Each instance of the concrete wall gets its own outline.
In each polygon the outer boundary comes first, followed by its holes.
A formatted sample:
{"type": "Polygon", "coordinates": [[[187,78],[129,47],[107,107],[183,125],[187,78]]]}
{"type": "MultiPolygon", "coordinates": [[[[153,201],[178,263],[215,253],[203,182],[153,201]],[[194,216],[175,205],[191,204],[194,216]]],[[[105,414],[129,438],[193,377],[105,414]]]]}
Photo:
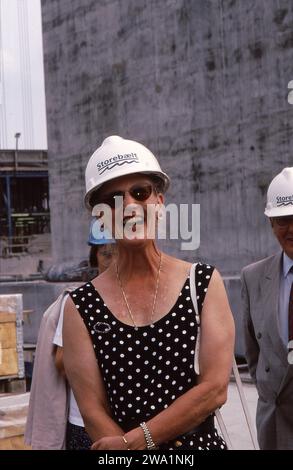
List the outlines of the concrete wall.
{"type": "Polygon", "coordinates": [[[287,0],[212,0],[42,0],[42,9],[45,65],[53,251],[55,262],[86,256],[87,248],[85,244],[89,217],[83,208],[84,170],[90,154],[108,134],[118,134],[141,141],[152,149],[173,181],[169,194],[169,202],[195,202],[201,204],[201,246],[197,253],[179,251],[179,243],[165,243],[165,250],[186,259],[200,258],[214,264],[225,273],[237,273],[242,266],[273,253],[277,246],[263,213],[266,188],[272,177],[284,167],[293,164],[292,151],[293,109],[287,102],[287,84],[293,77],[293,3],[287,0]]]}

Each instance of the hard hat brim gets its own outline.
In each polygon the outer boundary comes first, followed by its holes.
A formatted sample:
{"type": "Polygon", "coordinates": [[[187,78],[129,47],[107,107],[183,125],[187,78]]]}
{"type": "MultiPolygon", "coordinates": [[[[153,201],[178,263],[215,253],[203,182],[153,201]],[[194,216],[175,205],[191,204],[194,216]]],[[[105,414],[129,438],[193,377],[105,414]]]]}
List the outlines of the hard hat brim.
{"type": "Polygon", "coordinates": [[[270,218],[273,217],[277,217],[288,216],[293,215],[293,206],[291,203],[289,206],[273,208],[268,210],[266,209],[264,212],[265,215],[270,218]]]}
{"type": "Polygon", "coordinates": [[[161,180],[163,184],[162,189],[163,193],[165,193],[169,187],[170,185],[170,179],[169,177],[166,173],[162,172],[148,171],[139,172],[135,169],[134,168],[132,172],[128,170],[127,174],[115,177],[104,182],[99,185],[97,185],[90,189],[86,194],[84,198],[84,203],[87,209],[91,211],[94,207],[90,205],[90,200],[93,193],[102,187],[104,184],[119,178],[122,176],[125,176],[133,174],[144,174],[151,177],[151,176],[155,176],[161,179],[161,180]]]}
{"type": "Polygon", "coordinates": [[[90,239],[88,241],[88,245],[91,246],[103,245],[110,244],[114,244],[116,243],[115,239],[103,239],[99,240],[95,239],[96,240],[90,239]]]}

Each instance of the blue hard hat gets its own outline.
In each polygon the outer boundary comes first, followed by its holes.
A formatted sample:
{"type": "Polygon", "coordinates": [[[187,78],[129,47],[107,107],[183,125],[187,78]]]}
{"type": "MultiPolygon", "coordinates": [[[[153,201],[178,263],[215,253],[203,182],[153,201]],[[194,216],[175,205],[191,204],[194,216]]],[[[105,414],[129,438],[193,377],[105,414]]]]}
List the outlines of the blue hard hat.
{"type": "Polygon", "coordinates": [[[113,239],[110,233],[105,227],[101,226],[101,225],[98,219],[94,218],[93,218],[91,222],[88,243],[90,245],[112,244],[115,243],[115,239],[113,239]]]}

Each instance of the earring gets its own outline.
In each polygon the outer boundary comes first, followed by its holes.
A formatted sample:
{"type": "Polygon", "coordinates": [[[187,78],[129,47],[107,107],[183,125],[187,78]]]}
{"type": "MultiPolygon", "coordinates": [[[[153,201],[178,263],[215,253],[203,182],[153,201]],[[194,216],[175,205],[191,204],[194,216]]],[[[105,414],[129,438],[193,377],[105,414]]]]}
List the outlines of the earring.
{"type": "Polygon", "coordinates": [[[161,204],[158,204],[157,207],[158,207],[157,212],[157,217],[160,221],[161,220],[164,218],[164,212],[163,207],[165,207],[161,204]]]}

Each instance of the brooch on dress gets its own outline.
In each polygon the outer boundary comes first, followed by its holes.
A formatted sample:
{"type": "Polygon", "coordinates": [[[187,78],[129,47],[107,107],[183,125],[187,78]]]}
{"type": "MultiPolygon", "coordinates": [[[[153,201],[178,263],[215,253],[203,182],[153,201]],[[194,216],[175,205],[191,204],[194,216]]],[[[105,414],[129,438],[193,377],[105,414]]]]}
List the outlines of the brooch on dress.
{"type": "Polygon", "coordinates": [[[110,325],[108,323],[102,322],[97,322],[93,327],[94,331],[98,333],[108,333],[111,329],[110,325]]]}

